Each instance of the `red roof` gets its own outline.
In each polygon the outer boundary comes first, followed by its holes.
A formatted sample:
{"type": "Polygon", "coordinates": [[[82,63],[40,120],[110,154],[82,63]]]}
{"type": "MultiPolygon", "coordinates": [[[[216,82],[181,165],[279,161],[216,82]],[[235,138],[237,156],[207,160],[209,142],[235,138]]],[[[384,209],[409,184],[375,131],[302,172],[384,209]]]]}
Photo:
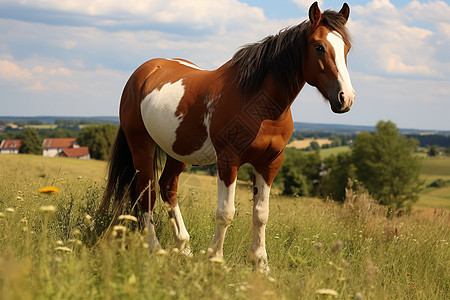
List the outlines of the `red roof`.
{"type": "Polygon", "coordinates": [[[42,145],[44,149],[54,148],[67,148],[72,147],[75,142],[76,142],[76,138],[45,138],[42,145]]]}
{"type": "Polygon", "coordinates": [[[0,145],[0,149],[19,149],[21,146],[22,142],[23,141],[19,139],[15,139],[13,140],[3,140],[0,145]]]}
{"type": "Polygon", "coordinates": [[[63,156],[75,158],[76,157],[80,157],[89,155],[89,151],[88,147],[80,147],[78,148],[68,148],[63,150],[60,155],[63,156]]]}

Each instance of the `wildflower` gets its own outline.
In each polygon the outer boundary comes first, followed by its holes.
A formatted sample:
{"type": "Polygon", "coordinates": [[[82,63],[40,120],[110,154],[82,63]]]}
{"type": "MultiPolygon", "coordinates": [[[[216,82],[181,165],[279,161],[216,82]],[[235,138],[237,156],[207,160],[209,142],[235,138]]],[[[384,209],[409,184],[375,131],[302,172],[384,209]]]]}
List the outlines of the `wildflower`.
{"type": "Polygon", "coordinates": [[[1,212],[0,213],[0,218],[5,218],[5,214],[1,212]]]}
{"type": "Polygon", "coordinates": [[[82,242],[80,240],[76,239],[69,239],[68,241],[74,245],[77,246],[81,246],[82,244],[82,242]]]}
{"type": "Polygon", "coordinates": [[[316,294],[325,295],[329,295],[331,296],[338,297],[339,294],[334,290],[330,289],[318,289],[320,290],[316,290],[316,294]]]}
{"type": "Polygon", "coordinates": [[[86,214],[85,217],[85,221],[86,225],[90,225],[92,221],[92,217],[88,214],[86,214]]]}
{"type": "Polygon", "coordinates": [[[72,234],[75,236],[81,235],[81,231],[80,230],[76,228],[76,229],[73,230],[72,234]]]}
{"type": "Polygon", "coordinates": [[[52,205],[48,205],[50,206],[42,206],[40,207],[40,211],[47,212],[54,212],[56,211],[56,207],[52,205]]]}
{"type": "Polygon", "coordinates": [[[45,194],[59,193],[59,189],[55,187],[51,186],[49,186],[39,189],[39,193],[47,193],[45,194]]]}
{"type": "Polygon", "coordinates": [[[209,259],[211,262],[220,264],[224,264],[225,262],[223,258],[219,257],[213,257],[209,259]]]}
{"type": "Polygon", "coordinates": [[[120,220],[129,220],[135,222],[137,222],[138,221],[136,217],[131,215],[121,215],[117,218],[120,220]]]}
{"type": "Polygon", "coordinates": [[[179,253],[180,252],[178,248],[173,248],[172,251],[174,253],[179,253]]]}
{"type": "Polygon", "coordinates": [[[119,225],[115,225],[113,228],[113,230],[118,231],[126,231],[127,228],[125,226],[119,225]]]}
{"type": "Polygon", "coordinates": [[[160,249],[155,253],[158,255],[164,256],[168,254],[166,250],[162,249],[160,249]]]}
{"type": "Polygon", "coordinates": [[[15,209],[13,208],[6,208],[5,211],[11,213],[15,212],[15,209]]]}
{"type": "Polygon", "coordinates": [[[58,246],[60,247],[56,247],[55,250],[68,253],[71,253],[72,251],[70,248],[66,247],[58,246]]]}

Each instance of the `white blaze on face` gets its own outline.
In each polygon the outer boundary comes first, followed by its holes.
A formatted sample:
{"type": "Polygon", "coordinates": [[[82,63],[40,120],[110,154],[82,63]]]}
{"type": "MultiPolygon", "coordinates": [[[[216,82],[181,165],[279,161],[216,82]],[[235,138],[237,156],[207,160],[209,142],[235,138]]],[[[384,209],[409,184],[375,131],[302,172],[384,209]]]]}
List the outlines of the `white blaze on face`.
{"type": "Polygon", "coordinates": [[[338,32],[332,31],[327,35],[327,39],[333,47],[335,52],[335,63],[338,73],[338,82],[340,86],[342,92],[344,92],[346,102],[350,100],[350,103],[346,103],[346,105],[350,105],[354,102],[355,92],[352,86],[350,78],[345,61],[344,44],[342,37],[338,32]]]}

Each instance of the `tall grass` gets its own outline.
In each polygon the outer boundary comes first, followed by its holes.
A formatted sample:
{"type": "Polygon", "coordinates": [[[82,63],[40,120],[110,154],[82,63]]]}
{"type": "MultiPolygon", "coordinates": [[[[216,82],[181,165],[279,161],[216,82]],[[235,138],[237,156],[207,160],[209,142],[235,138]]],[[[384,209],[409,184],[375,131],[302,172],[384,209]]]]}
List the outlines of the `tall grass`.
{"type": "Polygon", "coordinates": [[[102,195],[104,184],[104,165],[93,166],[88,162],[66,163],[62,160],[45,160],[30,156],[23,156],[16,159],[28,163],[17,166],[10,157],[8,162],[0,158],[0,299],[303,299],[332,298],[335,293],[338,298],[373,299],[445,299],[450,293],[450,224],[448,210],[438,210],[430,215],[406,215],[386,220],[384,208],[374,204],[366,194],[349,190],[346,203],[342,205],[313,199],[272,196],[266,242],[271,271],[268,276],[253,271],[248,258],[252,225],[252,195],[250,186],[241,185],[236,192],[236,215],[227,234],[224,252],[225,264],[210,262],[207,258],[207,250],[215,229],[214,219],[217,193],[210,179],[189,179],[180,189],[180,206],[191,237],[192,257],[183,256],[173,250],[174,244],[167,215],[160,201],[155,212],[158,237],[165,251],[150,253],[144,232],[133,230],[133,221],[124,222],[125,229],[117,228],[115,238],[99,240],[96,228],[104,226],[95,217],[95,209],[102,195]],[[60,193],[48,195],[38,193],[38,189],[46,185],[59,187],[60,193]],[[82,166],[90,170],[86,174],[82,166]]]}

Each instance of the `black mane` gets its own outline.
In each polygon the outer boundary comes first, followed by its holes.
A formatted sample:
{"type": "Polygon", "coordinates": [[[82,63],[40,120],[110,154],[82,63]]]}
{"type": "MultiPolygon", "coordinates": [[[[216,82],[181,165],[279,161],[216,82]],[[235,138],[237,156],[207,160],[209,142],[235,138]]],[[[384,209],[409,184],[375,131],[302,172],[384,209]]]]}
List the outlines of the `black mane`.
{"type": "MultiPolygon", "coordinates": [[[[271,73],[280,87],[286,97],[292,98],[296,96],[300,90],[301,86],[302,70],[302,61],[305,54],[306,42],[306,32],[310,24],[309,20],[301,23],[301,24],[281,30],[277,35],[269,36],[256,43],[246,45],[236,52],[231,60],[231,66],[238,66],[238,82],[242,92],[246,94],[250,93],[259,88],[267,74],[271,73]]],[[[327,9],[322,15],[321,24],[333,31],[337,31],[343,38],[345,43],[350,45],[350,36],[345,26],[346,20],[341,14],[327,9]]]]}

